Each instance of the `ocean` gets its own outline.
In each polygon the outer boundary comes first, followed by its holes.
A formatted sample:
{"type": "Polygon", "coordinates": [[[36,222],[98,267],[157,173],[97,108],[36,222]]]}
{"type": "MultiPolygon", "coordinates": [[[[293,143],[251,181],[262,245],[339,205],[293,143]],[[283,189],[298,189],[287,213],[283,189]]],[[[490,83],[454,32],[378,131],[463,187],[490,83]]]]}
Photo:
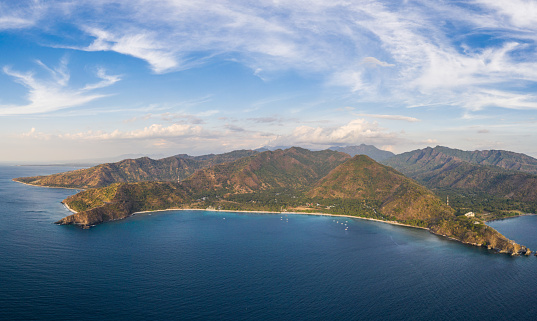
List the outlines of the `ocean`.
{"type": "MultiPolygon", "coordinates": [[[[14,177],[53,173],[72,169],[64,167],[0,166],[0,320],[336,320],[534,320],[537,310],[537,257],[510,257],[445,239],[423,230],[363,220],[322,216],[191,211],[170,211],[136,215],[124,220],[104,224],[85,230],[70,226],[57,226],[52,223],[70,213],[60,202],[76,190],[33,187],[10,181],[14,177]]],[[[520,243],[537,251],[537,215],[490,223],[494,228],[520,243]]]]}

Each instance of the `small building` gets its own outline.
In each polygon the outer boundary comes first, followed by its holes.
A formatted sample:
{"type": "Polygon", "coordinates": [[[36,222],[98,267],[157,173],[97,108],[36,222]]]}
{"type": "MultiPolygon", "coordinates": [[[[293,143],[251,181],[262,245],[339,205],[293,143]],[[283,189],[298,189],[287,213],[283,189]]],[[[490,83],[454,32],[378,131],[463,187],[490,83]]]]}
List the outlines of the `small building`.
{"type": "Polygon", "coordinates": [[[473,212],[469,212],[463,215],[467,216],[465,217],[475,217],[475,214],[473,212]]]}

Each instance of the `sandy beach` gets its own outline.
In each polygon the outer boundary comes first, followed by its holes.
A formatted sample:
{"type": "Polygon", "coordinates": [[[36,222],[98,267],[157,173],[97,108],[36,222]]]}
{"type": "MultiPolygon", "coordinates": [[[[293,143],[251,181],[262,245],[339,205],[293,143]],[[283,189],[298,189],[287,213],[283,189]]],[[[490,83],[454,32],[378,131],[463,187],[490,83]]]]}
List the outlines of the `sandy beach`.
{"type": "Polygon", "coordinates": [[[409,225],[393,221],[388,221],[370,218],[349,215],[337,214],[318,213],[294,212],[286,212],[264,211],[255,211],[233,210],[226,210],[204,209],[177,208],[176,208],[169,209],[149,211],[142,211],[136,212],[131,215],[169,211],[202,211],[238,213],[253,213],[268,214],[291,215],[311,215],[320,216],[341,217],[358,219],[379,222],[394,225],[415,228],[429,230],[428,228],[409,225]]]}
{"type": "Polygon", "coordinates": [[[67,204],[63,202],[61,203],[70,211],[75,214],[78,213],[78,212],[69,207],[68,204],[67,204]]]}

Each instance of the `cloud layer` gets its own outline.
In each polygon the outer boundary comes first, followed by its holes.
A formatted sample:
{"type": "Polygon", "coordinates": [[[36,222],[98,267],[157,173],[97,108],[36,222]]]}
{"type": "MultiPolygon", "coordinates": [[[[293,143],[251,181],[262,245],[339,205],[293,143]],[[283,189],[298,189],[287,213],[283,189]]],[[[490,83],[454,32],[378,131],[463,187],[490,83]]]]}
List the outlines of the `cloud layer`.
{"type": "Polygon", "coordinates": [[[345,86],[358,93],[405,102],[410,106],[439,103],[477,110],[491,106],[537,109],[537,96],[524,91],[537,83],[535,54],[537,45],[537,11],[535,2],[519,0],[508,2],[485,0],[474,0],[467,4],[449,3],[442,1],[405,1],[401,2],[364,0],[346,1],[321,0],[311,1],[197,1],[165,0],[157,4],[148,0],[119,1],[86,1],[71,1],[28,2],[27,7],[2,5],[4,14],[0,18],[0,28],[17,28],[34,27],[38,21],[47,27],[55,21],[72,24],[87,36],[81,45],[55,44],[86,51],[111,51],[145,60],[155,73],[165,73],[194,67],[214,59],[229,59],[243,63],[259,75],[287,70],[323,74],[328,84],[345,86]],[[517,89],[507,89],[507,84],[515,84],[517,89]]]}
{"type": "Polygon", "coordinates": [[[83,105],[96,99],[104,97],[106,95],[94,93],[94,90],[112,85],[121,79],[119,76],[108,75],[104,69],[98,69],[96,75],[101,81],[87,85],[82,88],[74,89],[69,86],[70,75],[67,65],[67,60],[63,59],[57,67],[51,68],[37,59],[36,64],[47,72],[49,76],[47,79],[37,78],[34,72],[21,72],[13,70],[10,66],[3,67],[3,72],[28,89],[27,104],[15,105],[0,105],[0,116],[11,115],[18,115],[42,113],[50,112],[66,108],[83,105]]]}

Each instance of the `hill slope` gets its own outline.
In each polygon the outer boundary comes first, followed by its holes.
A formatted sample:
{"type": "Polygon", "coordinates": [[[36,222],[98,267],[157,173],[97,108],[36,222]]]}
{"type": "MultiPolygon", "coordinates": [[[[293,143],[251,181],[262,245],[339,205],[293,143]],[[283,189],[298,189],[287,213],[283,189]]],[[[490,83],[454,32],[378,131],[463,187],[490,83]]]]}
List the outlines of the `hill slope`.
{"type": "MultiPolygon", "coordinates": [[[[428,147],[422,150],[433,150],[444,155],[454,157],[472,164],[481,165],[488,165],[500,167],[504,169],[524,172],[537,175],[537,159],[524,154],[501,150],[464,151],[441,146],[437,146],[433,148],[428,147]]],[[[398,156],[413,154],[415,151],[397,155],[398,156]]]]}
{"type": "MultiPolygon", "coordinates": [[[[418,181],[439,194],[450,196],[454,205],[477,211],[485,209],[489,211],[518,209],[530,212],[535,212],[537,208],[537,176],[519,171],[510,171],[498,166],[484,165],[479,165],[446,153],[446,148],[441,147],[423,149],[401,154],[388,159],[383,163],[400,171],[404,174],[418,181]]],[[[481,161],[485,163],[489,161],[481,161]]]]}
{"type": "MultiPolygon", "coordinates": [[[[315,152],[299,148],[291,148],[284,151],[280,150],[264,152],[250,157],[245,157],[233,162],[217,165],[197,172],[187,179],[181,182],[146,182],[113,184],[104,188],[89,189],[65,199],[64,203],[78,213],[57,222],[61,224],[75,224],[87,226],[96,224],[121,217],[126,217],[136,211],[162,209],[187,206],[204,208],[223,202],[229,202],[223,197],[228,195],[270,191],[285,189],[300,190],[320,179],[327,173],[350,157],[346,154],[328,150],[315,152]],[[116,215],[109,214],[115,210],[121,213],[116,215]],[[107,215],[95,215],[96,211],[107,215]]],[[[272,192],[267,192],[258,197],[262,198],[272,192]]]]}
{"type": "Polygon", "coordinates": [[[359,199],[373,200],[379,202],[378,211],[384,215],[401,222],[414,221],[421,221],[427,223],[432,220],[453,216],[453,210],[441,202],[432,192],[389,167],[380,164],[365,155],[357,155],[351,160],[344,163],[332,171],[318,183],[308,194],[308,196],[326,198],[359,199]]]}
{"type": "Polygon", "coordinates": [[[310,186],[340,164],[350,158],[347,154],[328,150],[314,152],[301,148],[293,147],[285,150],[267,151],[254,156],[241,159],[234,162],[217,165],[202,171],[198,171],[183,183],[193,190],[223,190],[234,193],[243,193],[280,188],[303,189],[310,186]]]}
{"type": "Polygon", "coordinates": [[[511,253],[526,252],[525,248],[508,240],[496,231],[477,220],[471,220],[465,217],[455,218],[452,209],[445,205],[428,190],[394,170],[379,164],[366,156],[356,156],[350,160],[348,155],[332,151],[313,152],[298,148],[292,148],[284,151],[265,152],[229,163],[217,165],[197,172],[182,182],[148,182],[115,184],[102,188],[87,190],[66,199],[64,203],[74,210],[79,212],[60,220],[57,224],[74,224],[86,227],[103,222],[124,218],[137,211],[177,208],[190,208],[234,210],[258,210],[316,212],[371,217],[383,220],[424,227],[435,233],[451,237],[462,242],[493,248],[500,252],[511,253]]]}
{"type": "Polygon", "coordinates": [[[45,176],[25,177],[14,179],[17,181],[33,185],[55,187],[80,188],[88,188],[101,187],[120,182],[163,181],[176,181],[185,179],[199,169],[206,168],[221,163],[233,161],[240,158],[256,154],[257,152],[249,150],[241,150],[217,155],[213,154],[195,157],[184,155],[178,155],[158,160],[154,160],[146,157],[135,159],[129,159],[114,163],[108,163],[99,165],[89,168],[45,176]]]}

